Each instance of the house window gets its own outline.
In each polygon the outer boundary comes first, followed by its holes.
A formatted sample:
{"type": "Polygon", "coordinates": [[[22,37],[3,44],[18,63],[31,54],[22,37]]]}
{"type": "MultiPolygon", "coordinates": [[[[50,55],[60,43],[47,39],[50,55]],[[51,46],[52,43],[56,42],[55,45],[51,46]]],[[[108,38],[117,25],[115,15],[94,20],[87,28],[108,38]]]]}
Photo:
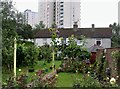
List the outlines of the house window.
{"type": "Polygon", "coordinates": [[[102,46],[100,45],[102,45],[102,41],[100,40],[96,40],[96,45],[102,46]]]}

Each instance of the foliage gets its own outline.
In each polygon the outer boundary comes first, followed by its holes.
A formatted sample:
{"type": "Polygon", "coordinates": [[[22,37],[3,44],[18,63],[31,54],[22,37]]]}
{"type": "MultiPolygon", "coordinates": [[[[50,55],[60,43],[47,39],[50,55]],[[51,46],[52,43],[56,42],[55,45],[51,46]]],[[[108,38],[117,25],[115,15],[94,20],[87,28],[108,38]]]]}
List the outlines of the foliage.
{"type": "Polygon", "coordinates": [[[106,81],[107,77],[111,77],[107,75],[106,69],[108,68],[108,64],[106,59],[104,51],[103,51],[100,57],[100,59],[96,59],[99,61],[96,61],[96,66],[98,66],[94,69],[96,69],[96,73],[97,75],[96,76],[99,81],[102,82],[106,81]]]}
{"type": "Polygon", "coordinates": [[[50,62],[51,60],[51,54],[52,50],[50,46],[46,44],[47,45],[45,45],[41,47],[39,47],[40,51],[39,49],[39,60],[44,60],[45,63],[45,61],[50,62]]]}
{"type": "Polygon", "coordinates": [[[20,87],[24,89],[24,88],[28,87],[26,86],[27,84],[27,76],[25,75],[21,75],[17,77],[15,81],[14,78],[15,77],[11,77],[6,81],[8,82],[4,84],[3,83],[2,88],[11,88],[9,89],[16,88],[20,88],[20,87]]]}
{"type": "MultiPolygon", "coordinates": [[[[112,57],[114,58],[113,61],[114,59],[116,64],[118,76],[120,76],[120,55],[120,51],[114,51],[112,53],[112,57]]],[[[120,86],[120,77],[118,79],[118,83],[120,86]]]]}
{"type": "Polygon", "coordinates": [[[33,45],[28,45],[30,46],[23,44],[19,44],[17,48],[17,65],[20,66],[28,66],[33,67],[35,63],[38,59],[39,51],[37,47],[33,45]]]}
{"type": "Polygon", "coordinates": [[[36,34],[36,32],[45,28],[45,24],[43,24],[43,21],[40,21],[38,25],[37,23],[33,29],[33,34],[36,34]]]}
{"type": "Polygon", "coordinates": [[[44,26],[43,21],[40,21],[38,25],[37,23],[35,26],[35,29],[39,29],[40,31],[41,28],[45,28],[45,24],[44,26]]]}
{"type": "Polygon", "coordinates": [[[78,89],[78,87],[82,87],[87,88],[89,87],[93,89],[96,88],[101,87],[101,84],[99,82],[88,76],[85,78],[76,79],[76,80],[73,85],[74,88],[76,89],[77,88],[78,89]],[[93,82],[93,80],[94,80],[94,81],[93,82]]]}
{"type": "Polygon", "coordinates": [[[74,36],[73,36],[69,37],[69,39],[68,46],[62,51],[64,52],[62,52],[64,57],[67,56],[69,58],[75,59],[79,59],[79,61],[86,60],[84,59],[89,59],[90,55],[90,53],[86,50],[88,49],[86,49],[81,46],[77,45],[76,41],[74,36]]]}
{"type": "Polygon", "coordinates": [[[18,30],[16,30],[18,35],[21,36],[22,39],[32,39],[33,37],[33,32],[32,27],[28,24],[22,24],[21,26],[16,29],[18,30]]]}
{"type": "Polygon", "coordinates": [[[0,14],[1,12],[3,16],[2,17],[2,39],[3,37],[2,42],[2,53],[3,59],[2,61],[5,67],[7,64],[8,69],[11,70],[13,66],[13,50],[14,50],[13,48],[14,44],[13,46],[14,42],[14,38],[18,35],[16,35],[16,31],[15,30],[17,22],[16,21],[16,13],[14,7],[12,3],[12,1],[5,1],[7,2],[1,1],[1,10],[0,14]]]}
{"type": "Polygon", "coordinates": [[[116,23],[115,22],[112,26],[110,23],[110,25],[112,29],[112,47],[120,47],[120,25],[116,23]]]}
{"type": "Polygon", "coordinates": [[[25,61],[26,61],[28,66],[33,67],[34,67],[35,64],[38,58],[38,54],[39,52],[37,48],[38,47],[33,46],[29,46],[25,48],[27,49],[24,50],[25,56],[25,61]]]}
{"type": "Polygon", "coordinates": [[[62,66],[65,72],[77,72],[75,71],[79,72],[86,71],[84,69],[84,65],[85,67],[87,63],[85,62],[83,62],[89,60],[90,54],[87,50],[87,49],[84,48],[83,45],[79,46],[81,45],[77,45],[76,40],[74,36],[72,36],[70,37],[69,38],[68,46],[67,44],[65,48],[64,46],[64,51],[63,49],[62,54],[63,58],[65,58],[62,64],[62,66]]]}

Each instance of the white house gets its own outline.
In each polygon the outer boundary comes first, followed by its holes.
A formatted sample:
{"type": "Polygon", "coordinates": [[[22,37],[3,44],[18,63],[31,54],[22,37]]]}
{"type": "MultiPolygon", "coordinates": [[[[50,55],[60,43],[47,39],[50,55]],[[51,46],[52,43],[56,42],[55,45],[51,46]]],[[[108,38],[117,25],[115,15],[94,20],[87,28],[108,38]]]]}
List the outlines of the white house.
{"type": "MultiPolygon", "coordinates": [[[[112,29],[108,27],[106,28],[96,28],[95,29],[94,24],[92,24],[92,28],[76,28],[79,26],[75,25],[74,24],[74,28],[63,28],[59,29],[61,28],[58,29],[59,33],[59,36],[64,38],[64,41],[67,45],[68,39],[68,37],[72,36],[70,35],[74,35],[74,36],[79,38],[81,35],[84,35],[86,39],[85,38],[86,44],[87,45],[85,45],[88,49],[95,44],[103,47],[104,48],[111,48],[111,43],[112,29]]],[[[35,43],[37,46],[41,46],[45,44],[46,43],[50,45],[51,41],[51,34],[49,30],[47,29],[43,29],[45,30],[40,30],[35,34],[34,39],[35,43]]],[[[81,41],[77,39],[77,41],[76,39],[78,45],[82,44],[81,43],[81,41]]]]}

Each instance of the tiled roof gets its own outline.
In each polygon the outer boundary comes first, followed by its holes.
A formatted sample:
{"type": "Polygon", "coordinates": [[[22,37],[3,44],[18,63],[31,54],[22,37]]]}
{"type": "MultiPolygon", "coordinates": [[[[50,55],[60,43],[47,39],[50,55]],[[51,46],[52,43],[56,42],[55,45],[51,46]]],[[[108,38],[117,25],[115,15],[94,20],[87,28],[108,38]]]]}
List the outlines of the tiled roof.
{"type": "MultiPolygon", "coordinates": [[[[64,28],[60,29],[61,28],[58,29],[59,33],[60,38],[61,37],[65,37],[65,38],[70,36],[74,34],[76,36],[84,35],[86,38],[111,38],[112,34],[112,29],[108,28],[92,28],[94,29],[90,28],[77,28],[77,31],[74,30],[74,28],[64,28]]],[[[39,30],[34,36],[34,38],[51,38],[51,35],[48,29],[42,29],[44,30],[39,30]]]]}

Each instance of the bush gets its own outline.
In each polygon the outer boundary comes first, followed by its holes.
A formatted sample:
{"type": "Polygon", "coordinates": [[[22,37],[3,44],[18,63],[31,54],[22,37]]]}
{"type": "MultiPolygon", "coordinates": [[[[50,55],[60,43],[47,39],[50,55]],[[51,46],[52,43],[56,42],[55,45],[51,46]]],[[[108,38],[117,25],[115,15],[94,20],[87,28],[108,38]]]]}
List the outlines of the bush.
{"type": "Polygon", "coordinates": [[[18,44],[17,49],[17,65],[18,67],[22,66],[26,66],[33,67],[36,62],[38,59],[39,51],[37,47],[33,45],[32,45],[18,44]]]}

